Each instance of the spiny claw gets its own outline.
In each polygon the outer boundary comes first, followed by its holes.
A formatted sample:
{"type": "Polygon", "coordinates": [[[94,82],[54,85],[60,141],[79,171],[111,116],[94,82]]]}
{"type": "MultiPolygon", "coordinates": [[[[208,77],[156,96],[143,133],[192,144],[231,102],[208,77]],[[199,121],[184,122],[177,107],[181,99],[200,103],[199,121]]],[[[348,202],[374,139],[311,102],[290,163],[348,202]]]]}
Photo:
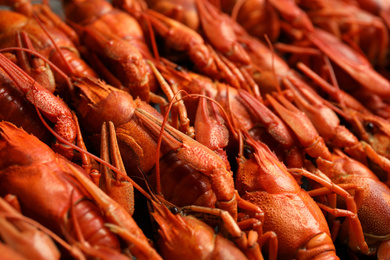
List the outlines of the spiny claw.
{"type": "Polygon", "coordinates": [[[373,69],[369,61],[364,57],[347,45],[343,43],[337,38],[329,33],[319,29],[315,29],[315,30],[307,34],[309,40],[323,52],[334,62],[359,83],[364,89],[368,89],[374,93],[384,98],[390,97],[390,82],[385,78],[373,69]]]}
{"type": "Polygon", "coordinates": [[[227,159],[226,154],[223,150],[228,144],[229,138],[229,132],[225,123],[215,103],[209,101],[205,98],[200,98],[196,115],[195,123],[196,140],[215,152],[221,156],[228,163],[227,159]]]}
{"type": "MultiPolygon", "coordinates": [[[[30,54],[25,54],[27,53],[21,51],[17,51],[18,61],[18,65],[31,76],[40,84],[47,89],[52,93],[56,90],[55,81],[53,73],[48,64],[38,57],[34,55],[30,54]]],[[[35,49],[27,33],[23,31],[16,34],[16,41],[18,47],[24,47],[29,49],[35,52],[35,49]]]]}
{"type": "Polygon", "coordinates": [[[340,125],[340,121],[336,113],[332,108],[328,106],[328,102],[320,96],[310,87],[302,81],[294,77],[286,77],[290,80],[285,81],[286,85],[292,92],[294,96],[294,102],[308,117],[318,132],[325,142],[333,147],[343,148],[350,155],[362,162],[366,164],[366,157],[364,150],[357,137],[353,134],[344,126],[340,125]]]}
{"type": "MultiPolygon", "coordinates": [[[[55,124],[54,129],[62,138],[72,143],[76,140],[76,126],[70,109],[63,100],[53,94],[38,83],[25,72],[2,54],[0,52],[0,66],[4,72],[2,76],[13,80],[18,89],[23,92],[27,100],[32,104],[49,120],[55,124]]],[[[58,141],[52,146],[56,151],[69,159],[73,157],[73,149],[70,147],[58,141]]]]}
{"type": "Polygon", "coordinates": [[[125,88],[127,88],[134,98],[138,96],[143,100],[148,100],[149,94],[149,78],[146,63],[140,51],[135,46],[119,37],[115,34],[111,32],[110,28],[104,22],[97,20],[84,28],[83,40],[84,44],[94,52],[98,54],[100,59],[110,67],[110,71],[119,79],[125,88]]]}
{"type": "Polygon", "coordinates": [[[143,13],[145,19],[151,22],[153,26],[160,35],[164,38],[168,45],[177,50],[182,51],[186,51],[194,64],[201,70],[206,71],[213,74],[218,72],[212,56],[201,35],[200,35],[195,31],[184,25],[157,12],[149,9],[143,13]]]}
{"type": "Polygon", "coordinates": [[[55,27],[59,29],[67,35],[72,41],[75,45],[79,45],[79,38],[75,31],[68,26],[58,15],[53,12],[48,4],[43,3],[41,4],[34,4],[33,7],[34,14],[39,18],[39,20],[51,26],[55,27]]]}
{"type": "MultiPolygon", "coordinates": [[[[106,165],[101,164],[101,169],[102,177],[99,185],[110,197],[121,205],[132,215],[134,211],[134,189],[132,184],[119,175],[112,172],[106,165]]],[[[107,127],[107,123],[103,123],[102,127],[101,136],[101,158],[110,164],[110,156],[111,158],[112,164],[124,173],[126,173],[125,169],[119,149],[118,144],[116,137],[115,128],[113,122],[109,122],[107,127]]]]}
{"type": "Polygon", "coordinates": [[[311,21],[306,12],[305,12],[298,6],[294,0],[270,0],[269,2],[279,11],[281,16],[294,26],[294,27],[307,30],[307,31],[311,31],[315,29],[311,21]]]}
{"type": "Polygon", "coordinates": [[[267,98],[268,100],[279,115],[290,127],[294,132],[298,138],[300,142],[305,149],[307,153],[311,156],[315,158],[321,157],[327,160],[331,160],[331,155],[322,137],[320,137],[317,131],[304,112],[303,112],[290,103],[287,99],[280,95],[278,95],[278,100],[284,104],[282,105],[275,99],[270,95],[267,94],[267,98]]]}
{"type": "Polygon", "coordinates": [[[286,147],[294,145],[295,141],[295,138],[293,134],[281,119],[277,116],[267,107],[262,103],[257,100],[247,92],[240,90],[238,92],[240,97],[244,100],[243,104],[250,109],[252,114],[259,120],[264,124],[270,134],[281,144],[286,147]]]}
{"type": "Polygon", "coordinates": [[[263,124],[267,130],[267,131],[278,143],[285,151],[285,160],[286,164],[290,167],[302,167],[304,159],[300,148],[298,148],[299,143],[296,137],[293,132],[282,119],[275,114],[266,106],[248,93],[244,91],[239,90],[240,99],[243,99],[244,102],[242,102],[247,109],[251,111],[251,115],[253,116],[263,124]]]}
{"type": "Polygon", "coordinates": [[[233,29],[233,25],[230,20],[230,19],[220,12],[208,1],[196,0],[196,4],[198,9],[199,15],[203,30],[208,38],[215,48],[222,52],[227,57],[233,62],[237,62],[241,64],[246,65],[250,64],[250,58],[245,50],[238,41],[233,29]]]}
{"type": "Polygon", "coordinates": [[[159,83],[161,88],[167,97],[169,102],[173,102],[173,99],[177,100],[173,105],[173,110],[171,112],[172,120],[175,120],[176,124],[174,125],[181,124],[176,127],[191,137],[195,136],[194,135],[194,129],[190,125],[190,121],[187,116],[187,110],[180,95],[175,95],[173,88],[169,85],[156,67],[152,62],[148,60],[148,63],[155,75],[159,83]]]}

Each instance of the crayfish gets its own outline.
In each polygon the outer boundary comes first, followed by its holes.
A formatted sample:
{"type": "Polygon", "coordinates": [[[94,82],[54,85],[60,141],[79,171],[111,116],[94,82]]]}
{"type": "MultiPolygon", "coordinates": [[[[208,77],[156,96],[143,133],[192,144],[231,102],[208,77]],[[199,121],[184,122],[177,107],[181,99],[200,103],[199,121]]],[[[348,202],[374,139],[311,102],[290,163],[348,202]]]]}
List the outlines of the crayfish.
{"type": "Polygon", "coordinates": [[[341,259],[345,250],[352,258],[370,258],[387,259],[390,254],[389,231],[390,197],[390,126],[390,86],[387,57],[389,53],[388,32],[390,22],[387,5],[368,1],[220,0],[159,0],[64,0],[58,15],[51,10],[48,1],[38,4],[23,0],[0,0],[0,4],[12,10],[0,10],[0,227],[0,249],[8,255],[20,258],[131,259],[161,259],[180,258],[203,259],[341,259]]]}

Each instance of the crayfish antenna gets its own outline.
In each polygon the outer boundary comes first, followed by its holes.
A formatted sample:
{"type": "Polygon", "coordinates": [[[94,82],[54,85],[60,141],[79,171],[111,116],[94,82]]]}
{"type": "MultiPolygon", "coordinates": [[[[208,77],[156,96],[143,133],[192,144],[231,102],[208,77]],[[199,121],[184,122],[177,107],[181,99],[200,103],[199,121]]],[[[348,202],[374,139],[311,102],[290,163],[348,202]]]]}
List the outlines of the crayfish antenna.
{"type": "Polygon", "coordinates": [[[152,50],[155,60],[159,61],[160,60],[160,56],[156,42],[156,38],[155,35],[151,22],[147,19],[145,19],[147,28],[148,30],[151,44],[152,50]]]}
{"type": "Polygon", "coordinates": [[[247,0],[239,0],[237,1],[236,1],[231,11],[231,18],[233,21],[237,21],[237,17],[239,12],[243,5],[246,1],[247,0]]]}
{"type": "Polygon", "coordinates": [[[272,44],[268,36],[266,35],[264,35],[265,41],[266,39],[267,44],[271,51],[272,57],[272,65],[271,65],[274,82],[276,89],[278,93],[282,93],[281,87],[276,73],[275,66],[275,52],[272,44]]]}

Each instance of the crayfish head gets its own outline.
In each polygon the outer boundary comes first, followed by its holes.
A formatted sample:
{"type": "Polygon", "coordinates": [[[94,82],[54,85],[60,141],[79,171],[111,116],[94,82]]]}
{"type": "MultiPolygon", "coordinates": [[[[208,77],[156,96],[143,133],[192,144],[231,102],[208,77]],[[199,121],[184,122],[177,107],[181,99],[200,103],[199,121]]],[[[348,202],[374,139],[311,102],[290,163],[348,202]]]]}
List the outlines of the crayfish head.
{"type": "Polygon", "coordinates": [[[100,131],[101,126],[103,122],[112,121],[115,126],[127,123],[133,116],[135,107],[135,103],[131,95],[124,91],[115,88],[99,80],[88,77],[81,78],[78,78],[74,83],[75,91],[78,98],[74,100],[75,106],[82,123],[88,126],[87,131],[96,133],[100,131]]]}

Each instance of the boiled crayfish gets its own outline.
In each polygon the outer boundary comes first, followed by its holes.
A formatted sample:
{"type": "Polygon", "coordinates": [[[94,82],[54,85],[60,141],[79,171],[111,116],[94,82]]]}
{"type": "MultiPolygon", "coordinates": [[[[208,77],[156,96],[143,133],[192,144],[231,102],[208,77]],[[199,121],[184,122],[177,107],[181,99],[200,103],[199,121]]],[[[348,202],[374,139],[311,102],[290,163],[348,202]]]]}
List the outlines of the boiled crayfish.
{"type": "MultiPolygon", "coordinates": [[[[389,143],[390,85],[387,65],[388,47],[388,9],[386,4],[373,4],[369,1],[264,1],[148,0],[67,0],[62,2],[66,19],[61,19],[51,11],[47,2],[36,5],[24,0],[0,0],[0,4],[9,6],[13,11],[0,11],[0,114],[0,123],[0,196],[18,208],[10,193],[16,195],[22,215],[8,208],[0,198],[0,249],[22,259],[11,247],[24,246],[29,235],[24,232],[35,226],[54,239],[60,250],[52,249],[52,242],[45,242],[44,256],[102,259],[222,258],[279,259],[342,259],[342,250],[347,246],[349,254],[360,258],[376,254],[380,260],[389,256],[389,178],[390,174],[389,143]],[[55,130],[56,144],[49,146],[54,138],[41,121],[40,113],[55,130]],[[79,155],[83,157],[83,167],[77,166],[79,155]],[[379,35],[374,43],[367,35],[379,35]],[[87,151],[101,153],[102,160],[87,151]],[[373,174],[384,177],[385,184],[373,174]],[[94,158],[88,166],[86,157],[94,158]]],[[[41,258],[31,247],[24,257],[41,258]]],[[[30,244],[43,243],[40,239],[32,238],[30,244]]]]}
{"type": "MultiPolygon", "coordinates": [[[[1,195],[12,194],[17,196],[23,211],[27,216],[44,223],[49,228],[68,239],[72,243],[78,242],[80,236],[88,242],[92,248],[84,248],[85,252],[92,255],[107,254],[120,257],[120,245],[118,237],[105,226],[106,218],[113,220],[121,216],[121,222],[116,224],[130,228],[138,239],[144,241],[143,246],[148,245],[151,250],[148,257],[158,257],[150,246],[145,236],[128,213],[115,206],[112,200],[104,200],[103,192],[98,189],[85,175],[83,170],[55,153],[47,146],[41,142],[35,137],[7,122],[1,122],[0,126],[1,132],[0,153],[4,156],[8,155],[8,160],[2,162],[0,166],[1,170],[0,176],[1,190],[1,195]],[[99,206],[111,210],[105,212],[105,217],[97,205],[87,191],[91,187],[100,193],[99,206]],[[44,185],[48,180],[52,185],[44,185]],[[40,191],[34,193],[32,187],[40,191]],[[116,207],[115,212],[109,212],[116,207]],[[48,194],[51,199],[47,199],[48,194]]],[[[140,252],[144,253],[141,248],[133,248],[132,252],[136,255],[140,252]]],[[[80,244],[82,249],[85,245],[80,244]]]]}

